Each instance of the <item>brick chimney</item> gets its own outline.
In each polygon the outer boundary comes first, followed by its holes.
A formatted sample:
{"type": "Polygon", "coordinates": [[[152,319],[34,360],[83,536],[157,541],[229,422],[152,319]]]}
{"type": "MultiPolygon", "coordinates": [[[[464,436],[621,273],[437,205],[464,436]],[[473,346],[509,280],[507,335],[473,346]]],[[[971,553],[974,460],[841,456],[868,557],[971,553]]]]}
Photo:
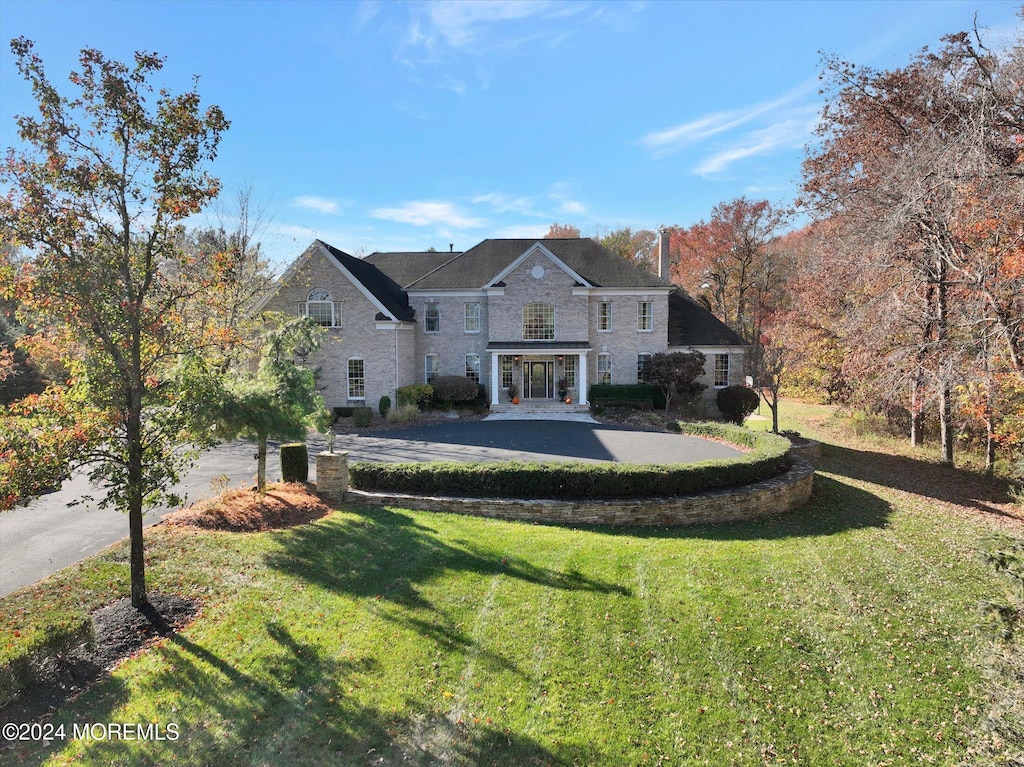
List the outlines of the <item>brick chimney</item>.
{"type": "Polygon", "coordinates": [[[669,240],[670,238],[669,231],[663,227],[659,229],[658,250],[658,276],[670,282],[671,282],[670,270],[669,247],[669,240]]]}

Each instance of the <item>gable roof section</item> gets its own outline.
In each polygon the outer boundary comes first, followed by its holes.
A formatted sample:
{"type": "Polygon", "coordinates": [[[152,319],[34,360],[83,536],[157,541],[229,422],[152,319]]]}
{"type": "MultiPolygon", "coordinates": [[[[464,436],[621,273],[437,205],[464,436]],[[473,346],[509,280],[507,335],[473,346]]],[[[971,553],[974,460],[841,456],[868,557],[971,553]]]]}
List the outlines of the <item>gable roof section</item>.
{"type": "Polygon", "coordinates": [[[408,289],[422,290],[437,289],[480,289],[490,284],[514,262],[536,244],[540,244],[567,267],[592,286],[621,288],[670,287],[669,282],[622,258],[590,238],[567,238],[563,239],[488,239],[460,254],[414,281],[404,285],[408,289]]]}
{"type": "Polygon", "coordinates": [[[682,290],[677,289],[669,295],[668,347],[714,346],[747,346],[738,334],[682,290]]]}
{"type": "Polygon", "coordinates": [[[383,309],[382,313],[397,321],[413,321],[414,313],[408,302],[408,298],[401,286],[374,265],[344,252],[318,239],[317,243],[331,255],[342,270],[351,276],[357,287],[362,288],[363,292],[383,309]]]}
{"type": "Polygon", "coordinates": [[[375,252],[362,259],[366,262],[372,264],[397,283],[404,288],[438,269],[443,267],[449,262],[463,254],[460,252],[375,252]]]}

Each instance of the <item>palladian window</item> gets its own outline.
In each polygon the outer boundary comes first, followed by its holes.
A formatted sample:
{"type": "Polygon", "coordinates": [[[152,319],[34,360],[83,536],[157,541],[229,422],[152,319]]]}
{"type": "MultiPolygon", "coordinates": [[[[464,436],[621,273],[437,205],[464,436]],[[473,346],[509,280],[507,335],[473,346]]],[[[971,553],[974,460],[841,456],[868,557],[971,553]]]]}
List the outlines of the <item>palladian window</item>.
{"type": "Polygon", "coordinates": [[[315,288],[308,293],[306,302],[298,302],[297,315],[308,317],[318,324],[325,327],[341,327],[341,303],[333,301],[330,292],[323,288],[315,288]]]}

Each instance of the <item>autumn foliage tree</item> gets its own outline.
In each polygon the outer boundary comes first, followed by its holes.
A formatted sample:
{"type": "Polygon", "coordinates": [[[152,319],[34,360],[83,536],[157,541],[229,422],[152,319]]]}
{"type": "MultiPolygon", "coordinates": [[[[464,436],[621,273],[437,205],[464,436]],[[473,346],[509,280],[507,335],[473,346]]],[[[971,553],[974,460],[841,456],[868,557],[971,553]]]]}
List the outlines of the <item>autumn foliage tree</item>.
{"type": "Polygon", "coordinates": [[[920,413],[928,402],[937,404],[944,462],[953,462],[954,392],[983,333],[993,338],[989,347],[1019,373],[1018,332],[1023,284],[1014,266],[1021,244],[1020,212],[1022,203],[1021,142],[1024,110],[1019,47],[1004,61],[985,49],[978,34],[949,35],[939,53],[922,52],[903,68],[880,72],[834,59],[825,61],[830,93],[819,124],[820,143],[810,153],[804,167],[804,203],[832,228],[844,258],[862,260],[862,343],[874,347],[874,368],[887,370],[892,399],[904,402],[911,414],[912,438],[916,442],[920,413]]]}
{"type": "MultiPolygon", "coordinates": [[[[205,425],[197,421],[205,382],[188,372],[190,359],[219,342],[213,325],[198,330],[186,321],[201,297],[216,283],[230,279],[232,261],[229,254],[211,269],[180,244],[180,225],[217,195],[220,184],[206,170],[229,123],[217,106],[203,108],[195,88],[179,94],[154,89],[150,81],[163,67],[163,59],[152,53],[136,53],[133,64],[117,62],[90,48],[80,52],[80,68],[69,75],[74,95],[63,95],[48,78],[31,41],[18,37],[11,44],[17,67],[32,89],[39,113],[17,118],[21,147],[9,150],[0,171],[6,194],[0,201],[0,239],[29,249],[34,258],[17,271],[10,262],[0,266],[0,284],[15,295],[23,313],[57,330],[48,338],[65,356],[69,375],[41,396],[14,406],[0,432],[0,447],[7,473],[24,478],[41,472],[51,482],[78,466],[88,466],[91,479],[105,487],[103,502],[128,514],[130,537],[131,598],[136,607],[146,601],[142,510],[165,495],[183,467],[186,447],[209,441],[205,425]]],[[[25,493],[39,489],[22,481],[25,493]]]]}

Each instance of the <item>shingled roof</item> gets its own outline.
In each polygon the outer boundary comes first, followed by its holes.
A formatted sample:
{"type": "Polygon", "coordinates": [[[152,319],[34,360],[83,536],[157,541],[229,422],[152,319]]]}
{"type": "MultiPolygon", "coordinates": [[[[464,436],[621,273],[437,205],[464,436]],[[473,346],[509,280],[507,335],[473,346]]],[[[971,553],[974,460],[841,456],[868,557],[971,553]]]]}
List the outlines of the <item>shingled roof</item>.
{"type": "Polygon", "coordinates": [[[400,321],[412,321],[415,313],[409,304],[407,295],[396,281],[374,265],[318,240],[317,242],[367,290],[379,301],[394,318],[400,321]]]}
{"type": "Polygon", "coordinates": [[[691,298],[684,290],[678,288],[669,295],[668,347],[713,346],[742,346],[746,345],[739,335],[711,313],[708,309],[691,298]]]}
{"type": "Polygon", "coordinates": [[[375,266],[404,288],[427,275],[444,266],[449,262],[462,255],[462,252],[375,252],[365,257],[364,261],[375,266]]]}
{"type": "MultiPolygon", "coordinates": [[[[453,257],[414,280],[404,284],[407,289],[481,289],[532,246],[538,242],[590,284],[597,287],[669,287],[670,283],[617,255],[590,238],[565,238],[561,239],[487,239],[470,249],[453,257]]],[[[394,260],[381,259],[376,263],[394,278],[399,272],[394,260]]],[[[402,266],[402,274],[408,275],[413,259],[409,259],[408,264],[402,266]]],[[[433,254],[405,254],[415,256],[433,254]]],[[[439,254],[447,257],[453,254],[439,254]]]]}

